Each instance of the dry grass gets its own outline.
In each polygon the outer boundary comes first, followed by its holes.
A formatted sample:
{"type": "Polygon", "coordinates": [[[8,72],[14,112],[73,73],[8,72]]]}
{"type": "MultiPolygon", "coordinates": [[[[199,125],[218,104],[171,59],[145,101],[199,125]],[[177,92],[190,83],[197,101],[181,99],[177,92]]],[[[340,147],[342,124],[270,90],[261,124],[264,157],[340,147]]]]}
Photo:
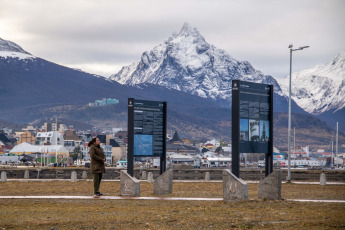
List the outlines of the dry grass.
{"type": "MultiPolygon", "coordinates": [[[[0,184],[0,195],[12,195],[16,196],[25,195],[79,195],[88,196],[93,194],[93,181],[79,181],[74,183],[67,181],[41,182],[23,182],[8,182],[0,184]]],[[[345,185],[331,185],[323,186],[312,184],[304,184],[284,183],[282,186],[282,197],[285,199],[332,199],[345,200],[345,185]]],[[[174,182],[173,187],[173,194],[169,195],[171,197],[216,197],[221,198],[223,195],[223,183],[184,183],[174,182]]],[[[108,196],[120,196],[120,182],[112,182],[101,182],[101,192],[108,196]]],[[[153,193],[153,184],[142,182],[140,186],[140,193],[142,197],[151,196],[155,196],[153,193]]],[[[249,195],[249,199],[257,199],[257,184],[248,184],[249,195]]]]}
{"type": "MultiPolygon", "coordinates": [[[[284,201],[269,201],[257,200],[257,184],[249,184],[249,196],[252,200],[247,202],[227,203],[220,201],[164,201],[142,200],[62,200],[28,199],[0,199],[0,228],[11,229],[22,229],[26,228],[35,229],[207,229],[253,228],[268,229],[279,229],[283,228],[296,229],[325,229],[330,228],[345,229],[345,203],[304,203],[284,201]]],[[[92,195],[92,181],[79,181],[75,183],[67,182],[8,182],[0,184],[0,195],[92,195]]],[[[338,199],[345,200],[345,185],[331,185],[323,186],[317,185],[283,184],[282,193],[283,198],[294,199],[338,199]]],[[[174,183],[172,197],[222,197],[222,183],[174,183]]],[[[114,196],[120,195],[120,182],[102,182],[101,190],[105,195],[114,196]]],[[[141,183],[141,196],[153,196],[153,184],[141,183]]]]}

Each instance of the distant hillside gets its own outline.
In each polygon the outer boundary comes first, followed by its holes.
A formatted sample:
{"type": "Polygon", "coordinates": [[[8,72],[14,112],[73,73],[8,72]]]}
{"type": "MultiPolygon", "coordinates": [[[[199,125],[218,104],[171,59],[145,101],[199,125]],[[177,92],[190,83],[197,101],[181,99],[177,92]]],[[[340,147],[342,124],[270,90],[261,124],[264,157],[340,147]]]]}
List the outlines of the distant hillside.
{"type": "Polygon", "coordinates": [[[0,128],[8,128],[13,130],[14,131],[20,131],[23,127],[23,125],[19,125],[12,122],[7,121],[3,120],[0,119],[0,128]]]}
{"type": "MultiPolygon", "coordinates": [[[[187,103],[186,104],[174,105],[168,103],[168,132],[172,133],[177,130],[181,136],[189,138],[214,138],[226,140],[230,140],[231,136],[231,110],[227,108],[193,107],[187,103]],[[184,106],[189,107],[189,109],[185,111],[184,106]],[[179,109],[173,109],[170,107],[177,108],[179,109]]],[[[321,148],[329,150],[332,136],[334,141],[335,136],[334,129],[329,128],[327,124],[316,117],[309,115],[296,114],[292,113],[292,129],[296,126],[296,147],[303,147],[308,145],[315,150],[321,148]]],[[[123,106],[113,106],[97,108],[84,106],[77,108],[71,109],[65,112],[65,118],[73,120],[77,120],[83,123],[88,123],[98,127],[108,128],[115,127],[127,128],[127,105],[123,106]]],[[[274,113],[274,145],[279,149],[287,151],[287,136],[288,116],[284,113],[274,113]]],[[[339,133],[339,143],[345,143],[345,133],[339,133]]]]}

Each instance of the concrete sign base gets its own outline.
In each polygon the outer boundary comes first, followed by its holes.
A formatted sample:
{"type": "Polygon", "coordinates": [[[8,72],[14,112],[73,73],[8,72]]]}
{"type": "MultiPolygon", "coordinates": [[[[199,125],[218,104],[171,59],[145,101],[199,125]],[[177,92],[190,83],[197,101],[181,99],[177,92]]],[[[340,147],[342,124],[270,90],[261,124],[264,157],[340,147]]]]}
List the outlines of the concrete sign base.
{"type": "Polygon", "coordinates": [[[236,201],[247,201],[248,199],[248,184],[239,178],[238,178],[227,169],[228,170],[223,170],[223,199],[225,202],[236,201]]]}
{"type": "Polygon", "coordinates": [[[120,175],[120,195],[123,196],[140,196],[140,181],[135,178],[130,176],[125,170],[121,170],[120,175]]]}
{"type": "Polygon", "coordinates": [[[269,175],[258,183],[258,198],[260,199],[277,200],[281,200],[281,194],[282,176],[282,172],[280,171],[275,171],[269,175]]]}
{"type": "Polygon", "coordinates": [[[154,194],[157,195],[163,195],[172,194],[173,173],[173,170],[169,169],[157,178],[154,182],[154,194]]]}

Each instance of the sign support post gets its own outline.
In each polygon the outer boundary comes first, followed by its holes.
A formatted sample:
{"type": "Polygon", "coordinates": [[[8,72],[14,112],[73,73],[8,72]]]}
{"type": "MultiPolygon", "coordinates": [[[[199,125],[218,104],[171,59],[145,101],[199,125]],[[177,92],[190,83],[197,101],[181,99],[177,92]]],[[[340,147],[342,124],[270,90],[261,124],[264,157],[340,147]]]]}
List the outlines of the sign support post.
{"type": "Polygon", "coordinates": [[[163,102],[163,136],[163,150],[162,154],[160,158],[160,174],[163,174],[166,170],[166,142],[167,124],[167,115],[166,117],[167,111],[167,102],[163,102]]]}
{"type": "Polygon", "coordinates": [[[134,145],[134,137],[133,139],[134,133],[134,98],[128,98],[128,141],[127,160],[127,173],[131,176],[133,177],[134,173],[134,153],[133,149],[134,145]]]}
{"type": "Polygon", "coordinates": [[[239,115],[240,109],[240,104],[235,102],[239,102],[240,98],[239,97],[239,80],[233,80],[232,83],[232,172],[235,176],[239,178],[240,166],[240,122],[236,122],[240,120],[240,113],[239,115]]]}

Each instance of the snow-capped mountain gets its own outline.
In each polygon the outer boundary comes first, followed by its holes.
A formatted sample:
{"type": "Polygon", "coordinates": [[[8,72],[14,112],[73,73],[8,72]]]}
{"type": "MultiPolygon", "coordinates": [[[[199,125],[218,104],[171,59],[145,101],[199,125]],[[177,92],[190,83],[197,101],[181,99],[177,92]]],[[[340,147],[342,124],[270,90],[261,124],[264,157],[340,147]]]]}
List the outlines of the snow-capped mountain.
{"type": "Polygon", "coordinates": [[[32,55],[24,50],[18,45],[10,41],[4,40],[0,38],[0,58],[10,58],[23,59],[27,59],[29,58],[32,59],[36,57],[32,55]]]}
{"type": "Polygon", "coordinates": [[[250,63],[246,61],[239,61],[234,59],[226,52],[206,42],[203,36],[199,33],[197,29],[185,23],[179,33],[175,33],[170,37],[165,42],[142,54],[140,62],[123,67],[119,72],[109,78],[122,84],[135,85],[146,83],[158,85],[182,91],[205,98],[211,98],[215,100],[228,103],[231,96],[231,80],[236,79],[260,83],[273,84],[276,92],[282,96],[284,96],[278,84],[274,78],[263,74],[259,71],[254,69],[250,63]]]}
{"type": "MultiPolygon", "coordinates": [[[[345,51],[338,54],[335,58],[325,65],[319,65],[313,68],[294,73],[292,73],[291,79],[292,85],[291,96],[294,101],[307,112],[318,115],[328,111],[337,112],[345,107],[345,51]]],[[[284,78],[276,79],[280,85],[284,93],[287,95],[289,94],[289,75],[284,78]]]]}

